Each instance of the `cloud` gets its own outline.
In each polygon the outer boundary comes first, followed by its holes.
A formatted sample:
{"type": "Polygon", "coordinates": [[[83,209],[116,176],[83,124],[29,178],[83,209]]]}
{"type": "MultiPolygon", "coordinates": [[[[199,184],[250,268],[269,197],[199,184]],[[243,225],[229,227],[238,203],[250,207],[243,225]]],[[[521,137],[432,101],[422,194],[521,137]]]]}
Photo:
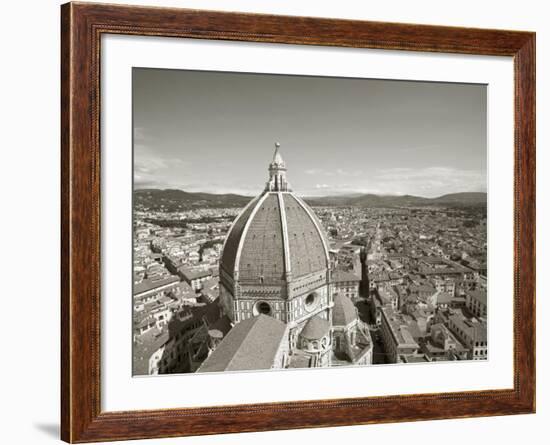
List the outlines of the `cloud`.
{"type": "MultiPolygon", "coordinates": [[[[435,197],[450,193],[481,191],[486,191],[487,187],[486,180],[486,172],[482,170],[468,170],[437,166],[421,168],[397,167],[376,170],[371,174],[363,174],[358,177],[348,176],[349,180],[345,181],[343,176],[337,176],[338,169],[334,170],[332,175],[327,175],[326,181],[315,182],[308,186],[299,187],[300,194],[307,196],[332,195],[355,194],[355,193],[385,195],[412,195],[428,197],[435,197]]],[[[316,169],[315,173],[320,173],[321,169],[316,169]]]]}
{"type": "Polygon", "coordinates": [[[317,169],[313,168],[315,169],[308,169],[304,170],[304,173],[308,175],[317,175],[321,173],[322,171],[321,169],[317,169]]]}
{"type": "Polygon", "coordinates": [[[135,127],[134,128],[134,142],[143,142],[146,138],[145,134],[146,134],[145,130],[143,127],[137,126],[135,127]]]}
{"type": "Polygon", "coordinates": [[[320,168],[313,168],[304,170],[305,175],[312,175],[330,177],[358,177],[364,174],[362,170],[348,170],[340,168],[333,170],[328,170],[320,168]]]}
{"type": "Polygon", "coordinates": [[[171,188],[166,184],[164,184],[158,181],[147,178],[140,175],[135,174],[134,177],[134,187],[138,189],[143,188],[171,188]]]}
{"type": "Polygon", "coordinates": [[[399,191],[388,192],[388,190],[374,187],[368,187],[364,185],[340,184],[329,184],[324,183],[320,184],[317,184],[312,188],[305,187],[295,191],[301,196],[315,197],[316,196],[335,196],[342,195],[365,194],[390,195],[400,195],[404,194],[399,191]]]}
{"type": "Polygon", "coordinates": [[[166,180],[169,176],[166,172],[177,170],[188,165],[182,159],[163,156],[158,154],[142,141],[138,142],[138,139],[144,140],[143,132],[136,131],[134,135],[134,183],[136,187],[169,187],[171,184],[166,180]],[[137,137],[138,133],[140,137],[137,137]]]}
{"type": "Polygon", "coordinates": [[[485,170],[466,170],[449,167],[445,167],[435,166],[436,167],[416,168],[409,168],[397,167],[386,169],[378,169],[373,178],[386,189],[391,190],[396,189],[406,190],[411,194],[418,194],[424,196],[436,196],[448,193],[475,191],[486,191],[487,187],[487,178],[485,170]]]}
{"type": "Polygon", "coordinates": [[[134,166],[134,171],[138,173],[147,174],[158,172],[159,170],[167,168],[168,164],[166,160],[159,158],[148,157],[146,158],[140,157],[135,159],[134,166]]]}

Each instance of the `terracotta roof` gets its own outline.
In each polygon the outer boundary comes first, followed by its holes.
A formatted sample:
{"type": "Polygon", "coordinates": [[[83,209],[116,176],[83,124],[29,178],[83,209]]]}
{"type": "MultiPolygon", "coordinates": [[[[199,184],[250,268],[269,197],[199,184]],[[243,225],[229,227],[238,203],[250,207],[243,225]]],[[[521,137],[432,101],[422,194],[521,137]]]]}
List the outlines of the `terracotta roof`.
{"type": "Polygon", "coordinates": [[[407,324],[408,330],[411,335],[413,339],[417,339],[423,337],[423,334],[424,335],[420,329],[418,324],[417,321],[411,320],[407,322],[407,324]]]}
{"type": "Polygon", "coordinates": [[[132,355],[133,359],[132,374],[135,375],[147,375],[149,372],[149,361],[152,355],[160,348],[169,341],[169,334],[167,329],[160,330],[156,327],[141,336],[139,340],[133,343],[133,351],[132,355]]]}
{"type": "Polygon", "coordinates": [[[301,331],[300,336],[306,339],[311,340],[318,340],[325,336],[329,334],[330,326],[328,320],[325,319],[318,315],[308,320],[305,326],[301,331]]]}
{"type": "Polygon", "coordinates": [[[470,338],[474,341],[487,341],[487,327],[485,323],[476,322],[466,319],[460,314],[454,314],[448,318],[453,321],[454,325],[456,326],[470,338]]]}
{"type": "Polygon", "coordinates": [[[233,273],[236,256],[241,236],[245,226],[259,198],[257,197],[250,202],[236,219],[227,237],[224,247],[221,259],[221,265],[226,271],[232,275],[233,273]]]}
{"type": "Polygon", "coordinates": [[[328,250],[324,247],[329,245],[323,238],[322,227],[311,209],[302,201],[292,194],[284,194],[284,200],[287,225],[291,265],[293,277],[299,277],[314,272],[327,269],[328,250]],[[321,229],[321,233],[317,230],[317,226],[321,229]]]}
{"type": "Polygon", "coordinates": [[[272,317],[261,314],[255,317],[244,320],[234,326],[211,354],[203,363],[197,372],[212,372],[248,370],[271,369],[285,332],[286,324],[272,317]]]}
{"type": "Polygon", "coordinates": [[[430,293],[435,294],[436,290],[436,288],[430,284],[421,284],[419,285],[411,285],[409,288],[410,292],[414,294],[419,293],[430,293]]]}
{"type": "Polygon", "coordinates": [[[334,326],[346,326],[357,319],[357,312],[355,306],[349,298],[345,296],[340,294],[336,294],[334,298],[334,304],[332,316],[333,318],[332,322],[334,326]]]}
{"type": "Polygon", "coordinates": [[[437,299],[437,303],[440,304],[449,304],[453,300],[453,296],[449,293],[445,292],[442,292],[438,294],[437,299]]]}
{"type": "Polygon", "coordinates": [[[356,282],[360,282],[361,280],[358,276],[353,273],[346,271],[338,269],[337,268],[332,275],[333,282],[337,283],[340,282],[348,282],[352,281],[356,282]]]}
{"type": "Polygon", "coordinates": [[[487,305],[487,292],[485,291],[469,291],[465,293],[470,296],[472,298],[486,305],[487,305]]]}
{"type": "Polygon", "coordinates": [[[183,276],[187,281],[192,281],[192,280],[211,276],[213,272],[209,269],[193,269],[185,267],[180,267],[178,270],[183,276]]]}
{"type": "Polygon", "coordinates": [[[155,290],[157,288],[170,284],[179,282],[179,278],[175,276],[168,276],[168,277],[157,280],[146,279],[141,282],[137,284],[134,284],[133,293],[135,295],[141,294],[146,292],[155,290]]]}
{"type": "Polygon", "coordinates": [[[328,266],[328,245],[320,224],[313,212],[305,203],[290,192],[265,192],[243,210],[230,231],[221,258],[220,267],[231,276],[238,270],[238,280],[242,283],[261,283],[268,285],[283,285],[285,278],[285,272],[288,266],[294,279],[312,273],[326,270],[328,266]]]}
{"type": "Polygon", "coordinates": [[[195,294],[195,292],[191,286],[185,281],[181,281],[178,285],[180,292],[185,294],[186,293],[190,293],[195,294]]]}
{"type": "Polygon", "coordinates": [[[268,193],[263,200],[258,202],[255,212],[249,219],[248,229],[241,238],[240,262],[237,266],[239,271],[239,281],[244,282],[248,281],[258,283],[262,276],[264,284],[280,284],[284,281],[285,264],[282,226],[277,193],[268,193]]]}

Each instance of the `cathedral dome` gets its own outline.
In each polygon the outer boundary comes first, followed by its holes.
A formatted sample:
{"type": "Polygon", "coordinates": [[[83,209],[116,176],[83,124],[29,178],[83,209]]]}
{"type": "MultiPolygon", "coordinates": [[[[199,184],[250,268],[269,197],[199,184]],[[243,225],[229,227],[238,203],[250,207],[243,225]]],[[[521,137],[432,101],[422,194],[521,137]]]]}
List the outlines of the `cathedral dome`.
{"type": "Polygon", "coordinates": [[[336,294],[334,297],[333,318],[333,326],[346,326],[353,322],[357,320],[357,312],[355,306],[351,300],[344,295],[340,294],[336,294]]]}
{"type": "Polygon", "coordinates": [[[221,257],[220,266],[222,272],[240,284],[269,285],[282,285],[299,277],[318,272],[325,272],[330,266],[327,242],[320,223],[309,206],[302,200],[292,193],[286,180],[286,167],[277,146],[272,163],[269,166],[270,178],[263,193],[251,201],[236,219],[227,237],[221,257]]]}

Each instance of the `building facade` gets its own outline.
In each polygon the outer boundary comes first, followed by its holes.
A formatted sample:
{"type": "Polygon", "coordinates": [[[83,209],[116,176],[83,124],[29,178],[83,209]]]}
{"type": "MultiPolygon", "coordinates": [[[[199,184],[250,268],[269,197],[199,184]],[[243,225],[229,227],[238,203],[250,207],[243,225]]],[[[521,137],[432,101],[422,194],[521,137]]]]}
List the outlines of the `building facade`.
{"type": "Polygon", "coordinates": [[[387,356],[388,363],[397,363],[404,362],[406,358],[416,356],[419,350],[419,346],[410,333],[408,325],[401,318],[400,314],[395,312],[390,306],[381,308],[381,336],[387,356]]]}
{"type": "Polygon", "coordinates": [[[360,286],[361,280],[358,276],[351,272],[342,270],[337,270],[332,273],[332,278],[334,293],[336,293],[344,295],[353,301],[357,301],[360,297],[360,286]]]}
{"type": "Polygon", "coordinates": [[[488,348],[487,339],[487,327],[485,322],[479,321],[474,319],[468,320],[457,314],[449,316],[448,326],[452,333],[455,334],[470,351],[468,358],[472,360],[486,360],[488,348]]]}
{"type": "Polygon", "coordinates": [[[470,311],[473,314],[477,317],[482,318],[487,318],[487,292],[481,290],[479,291],[472,291],[466,292],[466,306],[470,311]]]}

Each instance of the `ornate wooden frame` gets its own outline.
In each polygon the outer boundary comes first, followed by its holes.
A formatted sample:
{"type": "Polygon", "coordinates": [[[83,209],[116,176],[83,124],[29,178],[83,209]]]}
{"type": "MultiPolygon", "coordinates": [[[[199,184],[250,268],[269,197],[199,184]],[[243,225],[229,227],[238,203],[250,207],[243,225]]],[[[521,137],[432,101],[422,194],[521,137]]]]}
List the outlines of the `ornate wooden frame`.
{"type": "Polygon", "coordinates": [[[535,33],[282,16],[82,3],[69,3],[61,6],[61,168],[62,232],[61,255],[61,330],[61,437],[68,442],[82,442],[269,430],[527,413],[535,412],[535,33]],[[515,128],[514,385],[514,389],[275,403],[199,408],[120,412],[102,412],[100,402],[100,122],[100,36],[105,33],[284,43],[508,56],[514,57],[515,77],[515,128]]]}

